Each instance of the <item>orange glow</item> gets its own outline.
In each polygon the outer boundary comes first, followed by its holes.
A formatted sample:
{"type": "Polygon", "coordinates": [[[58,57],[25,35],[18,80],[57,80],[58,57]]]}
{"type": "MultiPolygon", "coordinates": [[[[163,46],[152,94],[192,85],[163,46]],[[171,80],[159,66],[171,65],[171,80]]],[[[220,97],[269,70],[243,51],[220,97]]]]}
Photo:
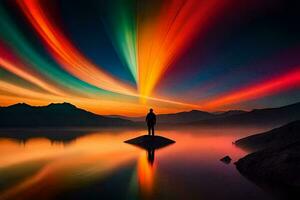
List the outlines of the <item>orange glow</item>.
{"type": "MultiPolygon", "coordinates": [[[[137,99],[126,99],[126,104],[124,103],[125,99],[124,97],[122,102],[118,99],[108,99],[104,96],[97,95],[89,97],[77,97],[66,94],[66,96],[59,96],[42,92],[32,90],[19,85],[18,85],[4,81],[0,81],[0,91],[8,93],[5,95],[0,95],[1,105],[9,105],[20,102],[24,102],[29,104],[38,106],[45,105],[52,103],[56,103],[67,102],[71,103],[81,108],[100,114],[108,115],[112,114],[132,116],[143,115],[149,110],[149,105],[137,103],[137,99]]],[[[159,110],[159,113],[165,113],[176,112],[179,110],[185,111],[187,107],[190,108],[194,108],[198,107],[191,104],[187,104],[169,100],[156,98],[148,98],[151,102],[151,106],[155,109],[159,110]]]]}
{"type": "Polygon", "coordinates": [[[8,92],[14,94],[18,96],[31,97],[29,98],[40,99],[45,99],[54,101],[58,98],[56,96],[49,94],[47,94],[24,88],[14,84],[3,81],[0,80],[0,90],[8,92]]]}

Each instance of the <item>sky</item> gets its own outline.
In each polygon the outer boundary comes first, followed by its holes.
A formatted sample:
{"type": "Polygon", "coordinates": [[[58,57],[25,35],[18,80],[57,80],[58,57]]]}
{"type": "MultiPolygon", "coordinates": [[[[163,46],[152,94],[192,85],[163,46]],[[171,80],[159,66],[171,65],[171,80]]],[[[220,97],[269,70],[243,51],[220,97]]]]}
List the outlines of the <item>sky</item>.
{"type": "Polygon", "coordinates": [[[296,1],[274,0],[270,1],[204,0],[80,0],[0,0],[0,107],[22,102],[32,105],[46,105],[50,103],[68,102],[80,107],[99,114],[116,114],[136,116],[145,114],[150,107],[158,113],[170,113],[196,109],[214,112],[235,109],[250,110],[256,108],[275,107],[300,102],[300,31],[299,22],[300,18],[299,5],[296,1]]]}

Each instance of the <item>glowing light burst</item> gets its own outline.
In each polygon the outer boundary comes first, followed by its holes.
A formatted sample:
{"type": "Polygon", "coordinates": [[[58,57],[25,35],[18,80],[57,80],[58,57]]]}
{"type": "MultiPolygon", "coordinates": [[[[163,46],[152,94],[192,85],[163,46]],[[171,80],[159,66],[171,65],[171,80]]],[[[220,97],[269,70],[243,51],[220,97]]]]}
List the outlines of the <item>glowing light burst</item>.
{"type": "MultiPolygon", "coordinates": [[[[285,91],[300,86],[300,72],[299,67],[275,77],[262,77],[260,82],[241,88],[234,87],[222,94],[217,94],[212,98],[194,103],[187,100],[178,101],[164,95],[164,91],[156,90],[160,95],[155,94],[155,90],[161,80],[168,75],[167,71],[184,52],[195,38],[201,36],[214,21],[219,13],[224,10],[231,1],[207,0],[180,0],[158,1],[147,0],[139,1],[132,0],[126,1],[118,0],[101,2],[100,13],[108,35],[123,65],[127,67],[135,80],[136,85],[132,85],[113,76],[103,68],[95,64],[84,55],[67,36],[63,34],[63,30],[56,25],[46,7],[48,1],[36,0],[16,0],[17,3],[32,26],[39,36],[47,50],[39,52],[35,42],[28,39],[21,28],[14,20],[19,20],[17,16],[12,16],[0,3],[0,69],[8,76],[0,80],[0,97],[1,105],[23,101],[32,102],[36,105],[54,102],[68,101],[80,107],[100,113],[110,114],[139,115],[147,110],[150,106],[162,113],[181,111],[189,109],[204,109],[213,110],[219,108],[226,108],[230,105],[254,99],[258,99],[285,91]]],[[[201,93],[203,98],[211,88],[198,84],[196,88],[186,92],[187,96],[201,93]]],[[[220,78],[217,83],[224,84],[220,78]]],[[[175,84],[186,84],[190,82],[179,83],[175,84]]]]}

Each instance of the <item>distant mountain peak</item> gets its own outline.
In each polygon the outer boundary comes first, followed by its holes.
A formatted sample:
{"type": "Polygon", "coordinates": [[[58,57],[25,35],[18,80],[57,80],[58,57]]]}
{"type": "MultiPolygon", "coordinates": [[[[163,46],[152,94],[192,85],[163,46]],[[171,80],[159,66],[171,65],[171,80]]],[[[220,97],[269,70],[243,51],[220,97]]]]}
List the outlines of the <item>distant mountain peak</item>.
{"type": "Polygon", "coordinates": [[[73,108],[78,108],[76,106],[72,104],[67,102],[62,102],[64,103],[51,103],[46,107],[63,107],[68,108],[66,107],[73,108]]]}
{"type": "Polygon", "coordinates": [[[191,110],[190,113],[208,113],[206,111],[196,110],[191,110]]]}
{"type": "Polygon", "coordinates": [[[28,104],[24,103],[19,103],[15,104],[8,106],[10,108],[31,108],[32,106],[28,104]]]}

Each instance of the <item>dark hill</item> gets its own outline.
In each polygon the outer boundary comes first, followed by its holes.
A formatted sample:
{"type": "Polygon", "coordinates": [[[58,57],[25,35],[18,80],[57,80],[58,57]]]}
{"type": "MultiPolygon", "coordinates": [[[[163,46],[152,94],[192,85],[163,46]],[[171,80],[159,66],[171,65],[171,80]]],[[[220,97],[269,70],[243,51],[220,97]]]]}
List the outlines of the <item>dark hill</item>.
{"type": "Polygon", "coordinates": [[[89,126],[115,126],[134,125],[131,121],[118,118],[110,118],[95,114],[79,108],[71,104],[67,103],[50,104],[47,106],[32,106],[22,103],[17,104],[6,107],[1,107],[0,112],[0,127],[15,127],[13,128],[22,127],[66,127],[89,126]]]}
{"type": "Polygon", "coordinates": [[[159,123],[183,123],[188,122],[205,119],[210,119],[215,117],[215,115],[207,112],[196,110],[191,110],[193,111],[175,113],[173,114],[161,114],[157,116],[159,123]]]}

